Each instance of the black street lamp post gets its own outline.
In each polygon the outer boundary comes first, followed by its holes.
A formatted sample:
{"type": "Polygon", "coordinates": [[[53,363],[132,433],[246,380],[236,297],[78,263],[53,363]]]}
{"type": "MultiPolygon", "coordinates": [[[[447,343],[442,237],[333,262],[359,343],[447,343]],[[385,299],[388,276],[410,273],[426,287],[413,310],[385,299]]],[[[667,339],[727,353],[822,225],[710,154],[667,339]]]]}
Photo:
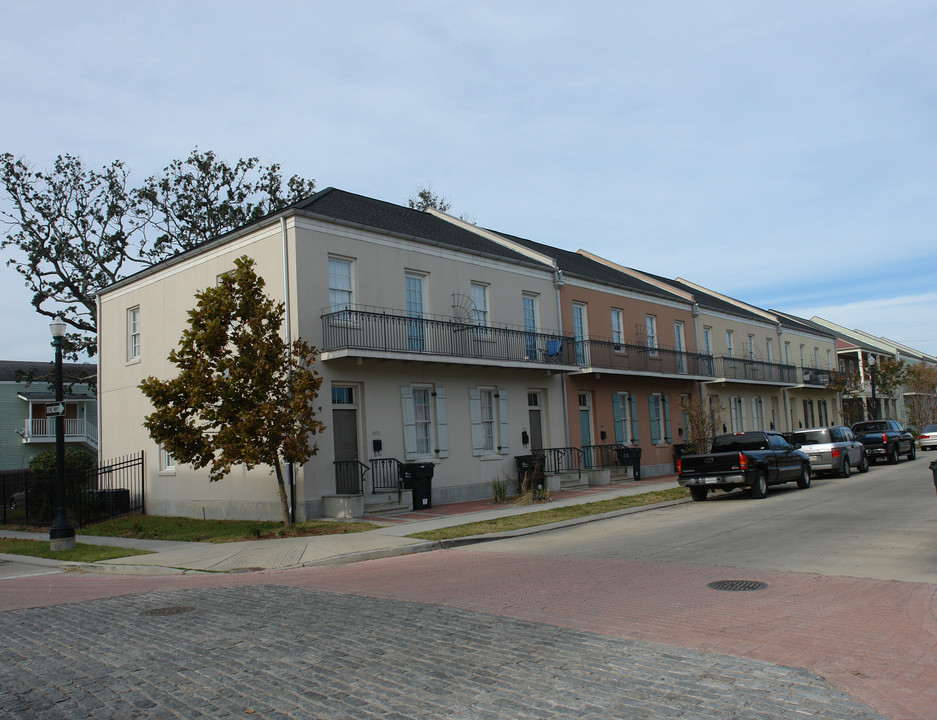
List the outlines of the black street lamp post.
{"type": "Polygon", "coordinates": [[[67,518],[65,509],[66,501],[65,478],[65,428],[62,353],[66,324],[57,316],[50,325],[52,336],[52,343],[55,349],[55,395],[57,410],[55,418],[56,440],[56,516],[50,528],[50,549],[54,551],[67,550],[75,547],[75,530],[67,518]]]}
{"type": "Polygon", "coordinates": [[[872,405],[871,416],[873,420],[877,419],[877,410],[876,389],[875,378],[876,358],[870,355],[868,363],[871,375],[871,401],[872,405]]]}

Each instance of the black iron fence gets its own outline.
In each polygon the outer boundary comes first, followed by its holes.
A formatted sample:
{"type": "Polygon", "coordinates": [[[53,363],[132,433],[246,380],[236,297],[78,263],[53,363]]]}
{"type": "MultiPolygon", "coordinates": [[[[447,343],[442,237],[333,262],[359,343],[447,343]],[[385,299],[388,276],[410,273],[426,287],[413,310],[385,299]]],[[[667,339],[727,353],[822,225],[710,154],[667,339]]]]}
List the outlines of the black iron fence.
{"type": "MultiPolygon", "coordinates": [[[[144,512],[144,454],[139,454],[121,457],[86,471],[66,472],[66,513],[70,522],[77,527],[82,527],[121,515],[144,512]]],[[[0,524],[17,525],[49,526],[56,513],[56,472],[13,471],[0,471],[0,490],[2,501],[0,512],[0,524]]]]}
{"type": "Polygon", "coordinates": [[[372,493],[392,491],[399,491],[400,487],[399,466],[399,461],[395,458],[378,458],[370,460],[370,471],[371,477],[372,493]]]}
{"type": "Polygon", "coordinates": [[[352,460],[343,460],[334,462],[337,494],[362,494],[364,486],[369,469],[367,465],[356,459],[352,460]]]}

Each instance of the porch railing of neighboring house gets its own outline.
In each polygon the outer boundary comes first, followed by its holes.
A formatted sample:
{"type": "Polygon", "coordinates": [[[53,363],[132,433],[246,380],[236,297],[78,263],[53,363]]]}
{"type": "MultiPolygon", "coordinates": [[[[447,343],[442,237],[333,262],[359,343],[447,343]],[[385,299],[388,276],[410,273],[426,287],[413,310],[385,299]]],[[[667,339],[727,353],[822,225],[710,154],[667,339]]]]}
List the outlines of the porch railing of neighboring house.
{"type": "Polygon", "coordinates": [[[798,377],[798,368],[792,365],[774,363],[729,356],[720,356],[711,358],[714,365],[714,371],[712,375],[717,378],[735,379],[745,381],[755,381],[776,382],[782,384],[797,385],[800,381],[798,377]]]}
{"type": "Polygon", "coordinates": [[[713,369],[710,356],[703,354],[662,347],[650,347],[646,345],[592,339],[578,342],[581,347],[580,355],[587,365],[594,367],[677,376],[687,375],[713,377],[713,369]]]}
{"type": "Polygon", "coordinates": [[[323,339],[321,350],[325,352],[343,349],[355,349],[489,360],[496,363],[508,361],[547,364],[576,365],[573,338],[560,334],[534,332],[511,326],[480,325],[432,316],[412,317],[401,311],[367,306],[355,306],[349,309],[322,313],[323,339]]]}
{"type": "Polygon", "coordinates": [[[356,459],[351,460],[346,460],[334,461],[336,485],[336,493],[342,495],[354,495],[363,493],[366,480],[366,475],[370,469],[368,465],[356,459]]]}
{"type": "MultiPolygon", "coordinates": [[[[94,424],[82,418],[64,418],[66,442],[73,441],[80,441],[96,447],[98,443],[98,429],[94,424]]],[[[29,442],[55,442],[56,433],[55,426],[55,418],[34,419],[25,420],[25,428],[23,439],[29,442]]]]}
{"type": "MultiPolygon", "coordinates": [[[[120,457],[88,470],[66,473],[66,515],[78,528],[125,514],[144,513],[145,507],[144,453],[120,457]]],[[[0,511],[0,524],[47,525],[52,521],[56,510],[54,499],[56,472],[35,472],[28,470],[0,471],[0,492],[3,496],[0,511]]]]}

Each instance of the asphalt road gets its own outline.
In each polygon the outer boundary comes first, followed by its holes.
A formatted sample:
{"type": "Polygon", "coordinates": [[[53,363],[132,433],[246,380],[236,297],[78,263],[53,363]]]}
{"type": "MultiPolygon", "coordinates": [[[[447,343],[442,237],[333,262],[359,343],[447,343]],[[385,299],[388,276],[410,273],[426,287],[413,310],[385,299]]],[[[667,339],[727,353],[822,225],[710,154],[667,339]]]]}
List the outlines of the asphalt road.
{"type": "Polygon", "coordinates": [[[666,510],[588,524],[546,534],[489,543],[472,549],[491,552],[664,561],[916,582],[937,583],[937,495],[929,465],[937,453],[920,453],[915,461],[903,461],[897,465],[874,465],[867,474],[855,473],[847,479],[818,477],[807,490],[799,490],[794,483],[772,487],[766,499],[756,500],[739,491],[713,494],[705,501],[686,504],[666,510]]]}

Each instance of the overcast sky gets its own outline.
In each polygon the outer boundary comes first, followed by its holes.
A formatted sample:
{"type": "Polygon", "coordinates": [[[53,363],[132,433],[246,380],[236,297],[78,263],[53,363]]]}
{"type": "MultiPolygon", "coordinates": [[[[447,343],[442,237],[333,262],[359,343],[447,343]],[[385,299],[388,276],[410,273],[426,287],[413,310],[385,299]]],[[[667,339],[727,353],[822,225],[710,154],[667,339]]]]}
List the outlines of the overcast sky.
{"type": "MultiPolygon", "coordinates": [[[[748,302],[809,317],[815,314],[937,354],[937,2],[883,1],[591,2],[428,1],[172,2],[0,0],[0,150],[24,158],[37,169],[50,168],[57,154],[73,153],[94,169],[121,158],[139,182],[197,147],[229,159],[257,156],[318,183],[401,204],[427,184],[452,201],[453,211],[485,226],[572,250],[584,248],[630,267],[693,281],[748,302]]],[[[0,301],[9,343],[0,359],[43,360],[50,354],[48,320],[34,313],[20,276],[5,266],[0,271],[0,301]]]]}

